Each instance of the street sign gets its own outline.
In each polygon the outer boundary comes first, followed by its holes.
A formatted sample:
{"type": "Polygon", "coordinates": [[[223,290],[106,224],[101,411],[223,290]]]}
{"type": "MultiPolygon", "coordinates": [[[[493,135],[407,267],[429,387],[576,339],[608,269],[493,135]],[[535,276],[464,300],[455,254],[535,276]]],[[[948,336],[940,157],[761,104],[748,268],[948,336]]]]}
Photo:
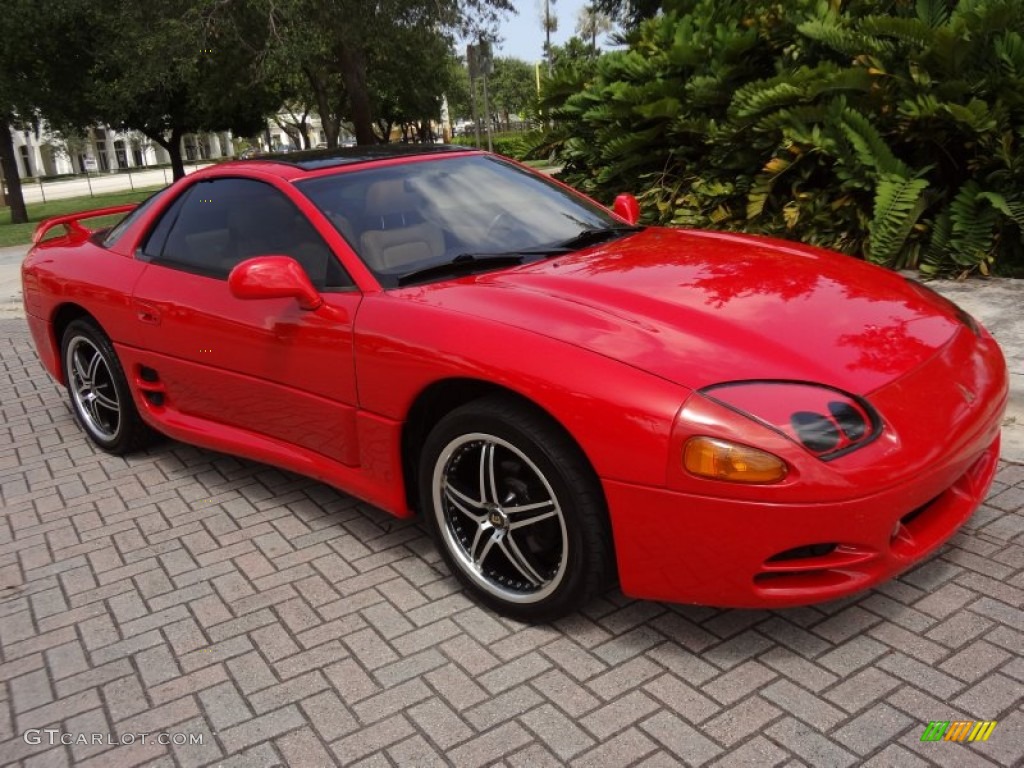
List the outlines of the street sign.
{"type": "Polygon", "coordinates": [[[493,59],[490,41],[485,40],[481,40],[477,47],[478,71],[484,75],[489,75],[493,73],[493,59]]]}
{"type": "Polygon", "coordinates": [[[84,158],[84,167],[87,172],[94,172],[98,171],[98,164],[97,159],[93,156],[89,155],[84,158]]]}

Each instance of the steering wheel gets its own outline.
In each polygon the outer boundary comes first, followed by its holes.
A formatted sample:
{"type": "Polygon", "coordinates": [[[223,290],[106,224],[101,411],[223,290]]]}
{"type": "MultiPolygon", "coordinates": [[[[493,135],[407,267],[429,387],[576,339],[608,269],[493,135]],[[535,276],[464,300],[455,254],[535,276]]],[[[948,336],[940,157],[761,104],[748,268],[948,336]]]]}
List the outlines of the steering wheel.
{"type": "Polygon", "coordinates": [[[495,233],[500,227],[500,225],[509,226],[512,222],[512,218],[507,211],[500,211],[492,218],[485,232],[484,240],[490,241],[495,233]]]}

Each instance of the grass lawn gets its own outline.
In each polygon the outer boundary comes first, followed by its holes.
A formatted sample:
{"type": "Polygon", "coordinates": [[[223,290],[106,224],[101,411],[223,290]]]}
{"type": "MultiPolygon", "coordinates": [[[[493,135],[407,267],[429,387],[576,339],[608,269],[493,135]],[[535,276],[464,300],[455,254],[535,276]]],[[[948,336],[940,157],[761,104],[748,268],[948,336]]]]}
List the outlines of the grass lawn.
{"type": "MultiPolygon", "coordinates": [[[[0,208],[0,247],[31,243],[31,237],[38,223],[47,218],[72,213],[142,201],[161,186],[145,189],[65,199],[26,205],[30,222],[23,224],[10,224],[10,208],[0,208]]],[[[109,226],[122,218],[122,214],[117,216],[100,218],[89,221],[86,225],[91,229],[109,226]]]]}

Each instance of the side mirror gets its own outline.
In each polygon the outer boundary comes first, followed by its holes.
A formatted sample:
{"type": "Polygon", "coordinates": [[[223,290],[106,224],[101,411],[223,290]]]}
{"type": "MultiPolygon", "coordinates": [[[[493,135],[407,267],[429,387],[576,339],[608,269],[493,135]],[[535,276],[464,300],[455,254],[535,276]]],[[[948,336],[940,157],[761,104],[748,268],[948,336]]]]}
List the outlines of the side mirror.
{"type": "Polygon", "coordinates": [[[250,300],[280,298],[295,298],[303,310],[315,310],[323,304],[322,298],[299,263],[290,257],[281,255],[272,255],[252,258],[242,262],[234,267],[228,277],[229,290],[236,298],[250,300]]]}
{"type": "Polygon", "coordinates": [[[639,204],[634,195],[626,193],[618,195],[615,199],[613,207],[613,212],[622,218],[626,220],[628,224],[634,225],[639,221],[640,215],[640,209],[639,204]]]}

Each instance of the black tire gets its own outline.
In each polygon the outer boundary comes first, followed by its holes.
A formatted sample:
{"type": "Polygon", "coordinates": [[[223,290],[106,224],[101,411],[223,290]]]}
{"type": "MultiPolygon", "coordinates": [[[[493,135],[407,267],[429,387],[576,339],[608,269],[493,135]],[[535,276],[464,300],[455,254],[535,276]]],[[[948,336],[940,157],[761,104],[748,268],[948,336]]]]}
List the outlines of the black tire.
{"type": "Polygon", "coordinates": [[[607,586],[615,569],[607,509],[598,479],[576,443],[544,413],[505,396],[489,396],[452,410],[434,427],[424,443],[419,466],[419,496],[424,516],[448,567],[479,600],[506,616],[533,622],[552,620],[578,609],[607,586]]]}
{"type": "Polygon", "coordinates": [[[67,385],[72,411],[80,425],[94,444],[109,454],[121,455],[138,450],[153,441],[157,434],[143,422],[136,408],[122,367],[110,340],[94,321],[85,317],[70,322],[61,339],[61,363],[67,385]]]}

